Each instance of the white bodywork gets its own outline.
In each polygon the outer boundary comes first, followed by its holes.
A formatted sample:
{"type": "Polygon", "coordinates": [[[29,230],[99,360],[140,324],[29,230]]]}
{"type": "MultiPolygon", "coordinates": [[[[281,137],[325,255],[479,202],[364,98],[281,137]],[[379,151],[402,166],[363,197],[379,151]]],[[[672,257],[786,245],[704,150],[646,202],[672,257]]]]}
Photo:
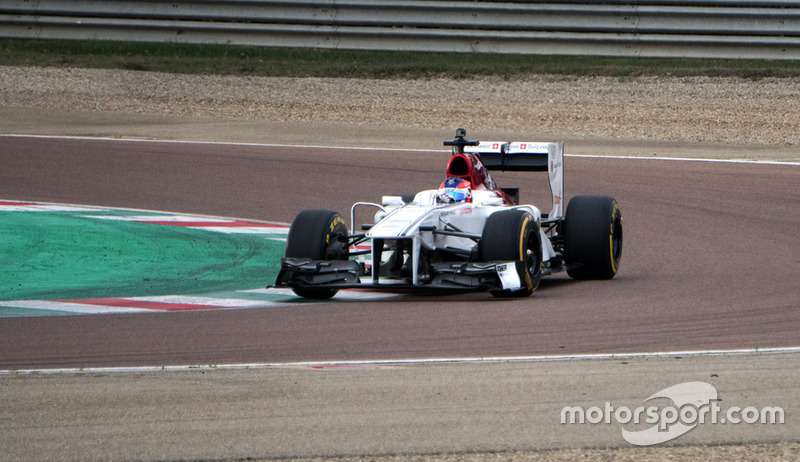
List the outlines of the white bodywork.
{"type": "MultiPolygon", "coordinates": [[[[473,203],[447,204],[437,204],[428,202],[429,198],[435,198],[437,190],[419,192],[412,203],[402,205],[400,197],[384,196],[384,211],[379,211],[376,215],[376,223],[366,234],[368,238],[392,240],[397,239],[414,239],[413,247],[417,252],[420,246],[433,250],[437,248],[456,248],[468,251],[476,244],[471,239],[459,237],[420,232],[420,227],[435,226],[442,230],[447,223],[468,234],[481,235],[488,216],[496,211],[522,209],[530,213],[538,225],[542,244],[542,257],[545,262],[556,255],[548,238],[541,227],[541,212],[533,205],[503,206],[501,199],[493,197],[485,203],[478,202],[473,191],[473,203]],[[418,201],[422,199],[426,202],[418,201]]],[[[490,191],[478,191],[488,195],[490,191]]]]}
{"type": "Polygon", "coordinates": [[[424,190],[412,196],[384,196],[380,204],[361,202],[354,204],[350,211],[351,230],[356,230],[356,209],[361,206],[378,208],[371,225],[364,225],[365,232],[336,237],[337,248],[327,233],[328,245],[346,258],[317,259],[297,257],[285,257],[276,284],[313,298],[328,298],[339,289],[369,286],[376,289],[403,290],[411,289],[458,290],[487,289],[497,296],[529,295],[535,288],[541,275],[566,270],[560,232],[564,220],[563,191],[563,143],[519,142],[476,142],[464,140],[465,130],[457,129],[455,140],[443,143],[454,148],[446,170],[446,176],[471,182],[471,197],[465,202],[457,202],[439,190],[424,190]],[[548,172],[552,201],[551,211],[545,215],[534,205],[518,205],[519,188],[499,188],[490,174],[491,170],[525,172],[548,172]],[[522,234],[506,233],[514,230],[494,228],[498,234],[483,236],[490,215],[511,210],[525,211],[493,218],[491,226],[519,226],[522,234]],[[540,253],[531,240],[531,220],[538,228],[540,253]],[[505,238],[516,239],[509,249],[505,238]],[[492,255],[504,255],[499,261],[492,255]],[[340,253],[342,243],[348,247],[340,253]]]}
{"type": "MultiPolygon", "coordinates": [[[[405,203],[400,196],[383,196],[381,204],[356,203],[351,211],[351,229],[354,229],[354,209],[360,205],[369,205],[381,208],[376,214],[374,224],[366,233],[366,237],[372,240],[373,254],[379,250],[375,248],[377,239],[383,245],[383,241],[411,240],[411,250],[414,262],[418,261],[421,249],[433,250],[449,248],[470,252],[476,244],[472,239],[430,232],[425,230],[434,227],[439,230],[451,228],[467,234],[481,236],[487,219],[492,213],[503,210],[522,209],[530,213],[538,225],[542,246],[542,258],[545,262],[556,256],[553,246],[541,226],[542,215],[539,209],[532,205],[509,205],[503,203],[503,197],[496,192],[489,190],[473,189],[471,203],[444,204],[437,201],[438,190],[427,190],[417,193],[411,202],[405,203]]],[[[483,142],[478,146],[465,148],[465,152],[473,152],[481,155],[502,154],[510,158],[519,154],[531,156],[546,156],[547,168],[553,201],[551,210],[548,215],[550,219],[563,217],[563,143],[511,142],[483,142]]],[[[418,267],[414,264],[412,280],[415,285],[419,282],[418,267]]],[[[378,279],[373,270],[373,280],[378,279]]]]}

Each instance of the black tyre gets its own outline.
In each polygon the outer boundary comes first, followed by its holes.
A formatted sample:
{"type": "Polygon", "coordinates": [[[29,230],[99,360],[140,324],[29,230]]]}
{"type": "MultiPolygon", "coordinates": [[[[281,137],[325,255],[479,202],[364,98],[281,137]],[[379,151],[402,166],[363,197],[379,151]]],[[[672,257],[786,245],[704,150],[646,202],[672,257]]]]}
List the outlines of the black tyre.
{"type": "Polygon", "coordinates": [[[576,196],[569,201],[563,226],[565,262],[570,268],[567,273],[574,279],[612,279],[618,271],[622,250],[623,233],[620,207],[614,198],[605,196],[576,196]]]}
{"type": "Polygon", "coordinates": [[[498,289],[489,291],[496,297],[522,297],[531,295],[537,288],[541,277],[542,265],[542,253],[541,240],[537,223],[531,214],[523,210],[498,211],[489,216],[485,225],[479,247],[480,260],[485,262],[496,261],[523,261],[526,269],[520,276],[522,287],[517,290],[506,290],[498,289]]]}
{"type": "MultiPolygon", "coordinates": [[[[297,258],[308,258],[314,260],[347,260],[349,255],[349,249],[347,241],[348,231],[343,218],[336,212],[325,210],[305,210],[296,216],[289,230],[285,256],[297,258]]],[[[332,297],[337,293],[339,289],[321,288],[293,287],[292,290],[298,295],[306,298],[325,299],[332,297]]]]}

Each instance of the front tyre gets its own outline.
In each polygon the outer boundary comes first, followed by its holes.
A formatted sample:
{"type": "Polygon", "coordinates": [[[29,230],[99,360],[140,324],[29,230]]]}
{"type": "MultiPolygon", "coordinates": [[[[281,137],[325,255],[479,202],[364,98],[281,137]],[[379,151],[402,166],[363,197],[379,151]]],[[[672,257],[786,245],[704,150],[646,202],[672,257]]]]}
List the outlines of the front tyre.
{"type": "Polygon", "coordinates": [[[571,199],[568,205],[563,226],[565,262],[569,268],[568,275],[575,279],[612,279],[618,271],[621,256],[623,235],[620,208],[615,199],[605,196],[576,196],[571,199]]]}
{"type": "MultiPolygon", "coordinates": [[[[285,257],[290,258],[308,258],[312,260],[347,260],[349,256],[348,237],[347,227],[342,217],[336,212],[325,210],[305,210],[298,214],[290,227],[288,234],[285,257]]],[[[327,299],[333,297],[338,291],[338,289],[292,286],[293,292],[302,297],[316,299],[327,299]]]]}
{"type": "Polygon", "coordinates": [[[496,261],[523,261],[525,268],[524,274],[520,274],[521,289],[516,290],[493,289],[489,292],[496,297],[522,297],[529,296],[537,289],[541,277],[542,265],[542,250],[539,226],[531,214],[523,210],[498,211],[489,216],[484,227],[479,247],[481,261],[487,262],[496,261]]]}

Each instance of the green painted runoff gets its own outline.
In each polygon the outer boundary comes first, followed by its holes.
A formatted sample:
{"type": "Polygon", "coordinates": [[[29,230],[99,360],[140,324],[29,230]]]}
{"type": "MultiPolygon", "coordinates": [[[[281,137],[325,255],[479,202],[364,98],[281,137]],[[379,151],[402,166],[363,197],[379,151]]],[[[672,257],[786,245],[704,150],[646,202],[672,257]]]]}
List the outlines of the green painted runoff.
{"type": "Polygon", "coordinates": [[[49,300],[60,299],[194,294],[265,287],[274,282],[284,250],[284,243],[260,234],[229,234],[197,229],[85,217],[73,212],[21,212],[9,211],[0,213],[0,300],[49,300]]]}

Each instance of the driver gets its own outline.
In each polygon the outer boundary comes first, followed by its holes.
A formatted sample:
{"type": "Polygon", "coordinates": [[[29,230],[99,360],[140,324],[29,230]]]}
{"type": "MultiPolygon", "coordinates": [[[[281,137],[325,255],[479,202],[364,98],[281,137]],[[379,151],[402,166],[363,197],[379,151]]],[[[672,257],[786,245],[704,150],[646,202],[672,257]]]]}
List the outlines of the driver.
{"type": "Polygon", "coordinates": [[[457,177],[449,177],[440,185],[437,197],[439,202],[448,203],[471,202],[471,183],[465,179],[457,177]]]}

